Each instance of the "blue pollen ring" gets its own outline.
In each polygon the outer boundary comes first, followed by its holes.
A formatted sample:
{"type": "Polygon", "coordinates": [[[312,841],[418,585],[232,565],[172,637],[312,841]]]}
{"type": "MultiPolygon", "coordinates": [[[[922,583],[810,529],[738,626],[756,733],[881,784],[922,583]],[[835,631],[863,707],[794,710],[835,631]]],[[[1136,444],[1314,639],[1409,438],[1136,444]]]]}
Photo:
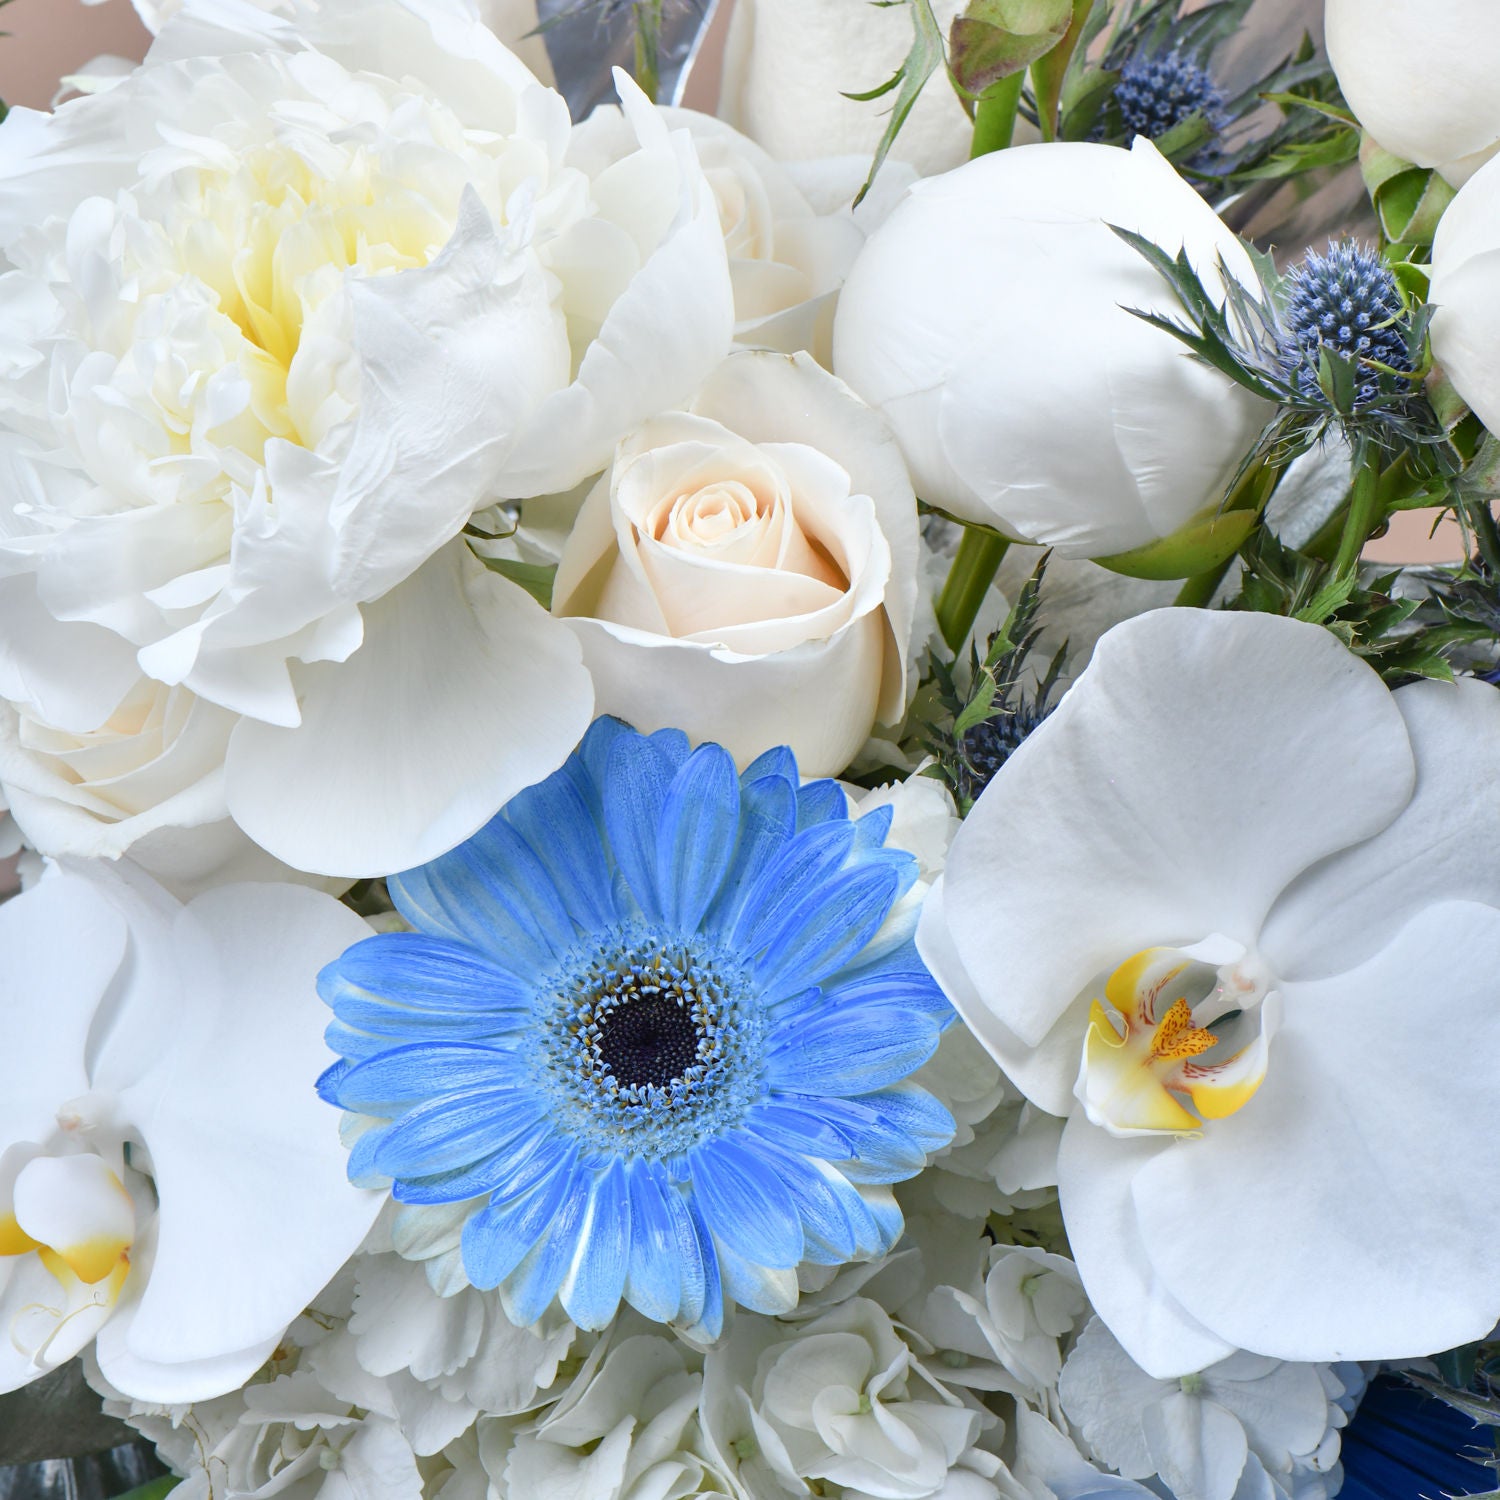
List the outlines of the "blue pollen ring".
{"type": "Polygon", "coordinates": [[[412,931],[367,938],[322,971],[318,988],[336,1016],[326,1035],[341,1059],[319,1081],[321,1096],[345,1110],[354,1127],[350,1179],[389,1187],[400,1205],[395,1239],[427,1263],[434,1285],[496,1288],[512,1322],[532,1324],[557,1300],[581,1327],[603,1328],[623,1301],[698,1338],[716,1338],[730,1303],[773,1314],[795,1306],[799,1263],[830,1265],[886,1254],[903,1229],[890,1184],[915,1175],[955,1130],[947,1110],[909,1077],[930,1058],[953,1013],[916,953],[911,930],[887,920],[917,875],[912,856],[885,846],[889,808],[855,819],[835,782],[801,784],[792,752],[778,748],[738,773],[728,752],[670,731],[644,736],[606,717],[553,777],[521,793],[465,845],[388,883],[412,931]]]}

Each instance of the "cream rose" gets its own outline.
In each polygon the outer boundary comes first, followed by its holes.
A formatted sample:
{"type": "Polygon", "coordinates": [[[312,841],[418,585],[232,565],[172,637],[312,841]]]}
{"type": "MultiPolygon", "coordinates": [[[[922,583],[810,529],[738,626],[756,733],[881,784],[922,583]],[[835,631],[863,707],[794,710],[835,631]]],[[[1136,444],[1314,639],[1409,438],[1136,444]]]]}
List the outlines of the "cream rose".
{"type": "Polygon", "coordinates": [[[552,609],[575,630],[594,679],[598,711],[616,714],[644,730],[672,727],[727,746],[743,765],[771,746],[789,744],[806,775],[835,774],[852,760],[877,720],[891,723],[904,709],[918,549],[915,499],[898,451],[880,419],[809,356],[746,351],[730,357],[689,407],[648,422],[620,444],[613,465],[590,493],[562,555],[552,609]]]}

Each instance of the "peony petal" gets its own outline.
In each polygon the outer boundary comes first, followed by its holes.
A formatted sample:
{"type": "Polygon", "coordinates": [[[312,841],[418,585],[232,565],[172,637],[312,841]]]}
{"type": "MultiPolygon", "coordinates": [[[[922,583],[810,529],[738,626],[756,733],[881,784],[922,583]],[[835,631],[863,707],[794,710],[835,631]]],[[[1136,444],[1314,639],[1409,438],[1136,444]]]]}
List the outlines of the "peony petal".
{"type": "Polygon", "coordinates": [[[1133,1192],[1145,1252],[1166,1287],[1192,1316],[1226,1340],[1277,1359],[1314,1361],[1410,1358],[1484,1337],[1500,1316],[1500,1142],[1481,1103],[1492,1095],[1500,1034],[1493,979],[1500,966],[1500,912],[1457,901],[1427,908],[1360,969],[1285,988],[1286,1015],[1263,1087],[1242,1110],[1207,1125],[1201,1140],[1179,1144],[1148,1161],[1135,1176],[1133,1192]]]}
{"type": "Polygon", "coordinates": [[[519,587],[489,574],[460,543],[453,543],[380,603],[367,607],[366,643],[349,663],[305,668],[301,726],[285,729],[245,720],[235,729],[228,753],[228,802],[236,821],[263,846],[295,867],[344,876],[385,874],[419,865],[469,838],[517,791],[556,770],[581,737],[592,714],[592,694],[573,642],[519,587]]]}
{"type": "Polygon", "coordinates": [[[326,1018],[313,984],[319,968],[369,932],[363,921],[327,896],[296,886],[238,886],[208,892],[186,907],[173,930],[174,945],[193,984],[193,1007],[178,1012],[177,1031],[140,1079],[120,1089],[122,1109],[149,1149],[160,1203],[156,1261],[131,1328],[128,1350],[141,1359],[169,1364],[207,1360],[272,1339],[305,1307],[361,1241],[384,1198],[349,1187],[337,1113],[318,1099],[314,1083],[332,1059],[320,1035],[326,1018]]]}
{"type": "Polygon", "coordinates": [[[986,1024],[976,1002],[1028,1046],[1040,1045],[1091,981],[1146,946],[1190,944],[1216,932],[1251,946],[1277,894],[1318,858],[1379,831],[1409,799],[1413,776],[1411,750],[1399,712],[1378,677],[1323,629],[1276,617],[1162,609],[1125,622],[1102,639],[1085,674],[992,782],[954,840],[944,879],[943,912],[954,955],[931,952],[930,967],[981,1036],[986,1024]],[[1359,796],[1328,796],[1347,776],[1347,745],[1361,746],[1359,796]],[[966,980],[948,980],[952,955],[962,964],[966,980]]]}

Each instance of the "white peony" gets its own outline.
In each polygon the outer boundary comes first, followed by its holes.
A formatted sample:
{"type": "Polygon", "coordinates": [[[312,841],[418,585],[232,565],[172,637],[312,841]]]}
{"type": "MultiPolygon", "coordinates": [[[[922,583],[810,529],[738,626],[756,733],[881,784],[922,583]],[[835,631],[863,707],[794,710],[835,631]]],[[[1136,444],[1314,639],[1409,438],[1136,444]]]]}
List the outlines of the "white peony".
{"type": "Polygon", "coordinates": [[[1056,1166],[1068,1241],[1092,1305],[1133,1359],[1156,1378],[1183,1376],[1242,1350],[1293,1362],[1412,1357],[1486,1335],[1500,1313],[1500,1149],[1483,1109],[1500,1034],[1492,977],[1500,955],[1500,878],[1489,850],[1500,835],[1500,692],[1483,682],[1417,683],[1393,693],[1328,631],[1277,616],[1161,609],[1114,628],[1063,701],[1000,770],[962,827],[919,926],[918,949],[958,1009],[1030,1100],[1067,1121],[1056,1166]]]}
{"type": "Polygon", "coordinates": [[[1500,210],[1495,197],[1500,188],[1500,166],[1492,164],[1481,169],[1460,191],[1441,219],[1433,243],[1430,300],[1434,308],[1431,331],[1433,354],[1458,392],[1491,431],[1500,431],[1500,316],[1497,312],[1497,253],[1500,249],[1500,210]]]}
{"type": "Polygon", "coordinates": [[[1296,1463],[1309,1461],[1332,1438],[1333,1454],[1338,1453],[1334,1422],[1342,1423],[1342,1414],[1330,1403],[1320,1367],[1239,1353],[1182,1380],[1155,1380],[1135,1364],[1097,1318],[1084,1329],[1061,1374],[1058,1389],[1064,1411],[1083,1436],[1095,1458],[1130,1479],[1159,1478],[1179,1500],[1232,1500],[1244,1481],[1252,1458],[1266,1475],[1289,1490],[1296,1463]]]}
{"type": "MultiPolygon", "coordinates": [[[[844,97],[888,82],[912,47],[913,26],[907,7],[874,8],[865,0],[737,0],[726,43],[719,113],[730,124],[754,139],[778,160],[793,161],[819,155],[861,154],[867,165],[887,126],[891,99],[859,101],[844,97]]],[[[924,173],[945,171],[968,158],[973,126],[941,67],[928,82],[892,149],[894,160],[911,163],[924,173]]],[[[964,8],[964,0],[934,0],[933,13],[944,33],[964,8]]]]}
{"type": "Polygon", "coordinates": [[[0,910],[8,962],[2,995],[7,1043],[0,1070],[0,1390],[25,1384],[94,1342],[97,1362],[110,1386],[144,1401],[186,1401],[216,1396],[243,1384],[274,1350],[283,1331],[355,1250],[380,1207],[380,1196],[349,1187],[336,1123],[313,1088],[329,1059],[315,987],[317,970],[369,931],[360,919],[327,896],[292,885],[226,885],[183,906],[131,868],[80,864],[52,871],[0,910]]]}
{"type": "Polygon", "coordinates": [[[668,726],[726,746],[743,765],[774,745],[790,745],[805,776],[835,775],[853,759],[876,721],[899,720],[906,703],[906,663],[916,591],[917,521],[915,502],[898,452],[879,418],[809,357],[742,351],[726,360],[687,409],[646,423],[621,444],[612,467],[587,499],[562,555],[552,608],[576,633],[593,678],[598,706],[648,732],[668,726]]]}
{"type": "Polygon", "coordinates": [[[1212,513],[1269,412],[1267,405],[1190,357],[1175,339],[1132,315],[1131,309],[1180,313],[1169,285],[1109,227],[1133,229],[1175,255],[1181,246],[1211,282],[1219,257],[1247,288],[1258,284],[1245,248],[1147,140],[1139,138],[1131,150],[1086,143],[1036,145],[990,154],[942,177],[919,183],[868,241],[841,294],[834,336],[835,371],[888,419],[906,456],[919,497],[963,520],[988,525],[1072,557],[1105,557],[1149,545],[1212,513]]]}
{"type": "MultiPolygon", "coordinates": [[[[538,16],[536,0],[441,0],[457,16],[476,14],[543,81],[552,82],[551,65],[543,39],[538,33],[538,16]]],[[[166,21],[183,8],[185,0],[131,0],[148,30],[158,33],[166,21]]],[[[284,14],[291,9],[290,0],[249,0],[263,9],[284,14]]],[[[84,5],[99,5],[106,0],[83,0],[84,5]]]]}
{"type": "Polygon", "coordinates": [[[515,791],[555,768],[588,722],[592,701],[574,643],[515,586],[483,570],[456,538],[474,509],[492,499],[565,489],[602,467],[625,430],[690,393],[728,348],[733,307],[717,211],[690,144],[625,84],[636,149],[594,178],[569,163],[567,109],[457,0],[289,0],[282,13],[191,4],[165,25],[145,65],[113,89],[42,115],[17,110],[0,138],[0,254],[15,268],[0,278],[0,468],[9,502],[0,518],[0,610],[37,628],[4,635],[0,684],[29,717],[68,734],[96,732],[147,676],[241,716],[229,735],[224,791],[231,816],[259,844],[297,868],[347,875],[384,872],[423,860],[465,838],[515,791]]]}
{"type": "Polygon", "coordinates": [[[1489,0],[1325,0],[1324,11],[1327,52],[1344,96],[1362,126],[1387,151],[1424,167],[1436,168],[1449,182],[1459,186],[1500,148],[1500,105],[1493,82],[1500,65],[1500,14],[1489,0]]]}

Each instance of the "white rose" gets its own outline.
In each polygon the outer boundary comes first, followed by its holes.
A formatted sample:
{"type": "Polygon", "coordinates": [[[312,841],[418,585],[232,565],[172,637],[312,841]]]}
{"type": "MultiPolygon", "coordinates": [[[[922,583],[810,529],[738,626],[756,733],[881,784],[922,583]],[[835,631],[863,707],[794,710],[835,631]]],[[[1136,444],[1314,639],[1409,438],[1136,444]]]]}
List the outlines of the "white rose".
{"type": "Polygon", "coordinates": [[[142,677],[103,723],[80,731],[49,723],[21,704],[0,701],[0,777],[17,826],[28,844],[52,855],[116,858],[125,852],[177,895],[184,896],[205,885],[233,880],[286,878],[292,872],[252,843],[228,817],[223,759],[237,716],[188,692],[142,677]]]}
{"type": "Polygon", "coordinates": [[[1457,187],[1500,148],[1500,101],[1493,83],[1500,66],[1500,11],[1488,0],[1325,0],[1326,46],[1344,97],[1363,127],[1385,150],[1424,167],[1433,167],[1457,187]]]}
{"type": "Polygon", "coordinates": [[[692,392],[728,349],[733,303],[714,201],[688,141],[625,85],[636,148],[594,179],[565,162],[571,128],[565,107],[457,0],[286,0],[281,12],[188,5],[164,27],[146,64],[117,87],[43,115],[17,110],[0,141],[0,253],[14,269],[0,279],[0,473],[9,502],[0,524],[0,612],[29,626],[3,632],[1,676],[26,683],[13,697],[46,723],[97,730],[144,674],[242,716],[229,734],[225,796],[238,825],[286,863],[321,874],[375,874],[421,862],[467,837],[513,793],[557,767],[590,719],[592,695],[573,640],[513,585],[482,569],[455,539],[475,508],[495,498],[564,489],[603,467],[622,433],[692,392]]]}
{"type": "MultiPolygon", "coordinates": [[[[726,121],[758,142],[778,160],[787,161],[820,155],[859,154],[870,159],[888,124],[889,100],[858,101],[845,97],[886,83],[905,59],[912,42],[912,23],[907,6],[875,8],[865,0],[737,0],[726,44],[720,113],[726,121]]],[[[892,155],[926,173],[945,171],[968,158],[973,127],[941,67],[928,82],[896,140],[892,155]]],[[[934,0],[933,12],[944,34],[964,6],[964,0],[934,0]]]]}
{"type": "MultiPolygon", "coordinates": [[[[852,212],[849,206],[863,175],[851,176],[847,157],[812,163],[804,174],[810,191],[835,198],[837,208],[818,213],[795,176],[746,136],[714,117],[683,108],[662,110],[671,125],[688,130],[713,193],[726,245],[735,304],[735,340],[742,346],[772,348],[789,354],[808,349],[825,366],[831,365],[832,327],[838,292],[888,196],[852,212]]],[[[596,110],[575,132],[570,158],[594,175],[634,146],[630,129],[618,108],[607,106],[596,110]]]]}
{"type": "Polygon", "coordinates": [[[1170,286],[1108,226],[1134,230],[1175,255],[1183,245],[1201,274],[1212,279],[1219,256],[1247,288],[1258,285],[1245,248],[1149,143],[1139,138],[1131,150],[1085,143],[1034,145],[991,154],[916,187],[868,241],[842,292],[835,327],[835,371],[892,422],[921,498],[954,514],[1056,548],[1065,556],[1102,557],[1149,545],[1214,507],[1271,411],[1267,405],[1190,357],[1179,343],[1126,309],[1180,313],[1170,286]]]}
{"type": "Polygon", "coordinates": [[[1500,276],[1495,269],[1500,241],[1500,205],[1495,198],[1500,186],[1500,164],[1492,163],[1482,168],[1461,190],[1439,223],[1433,246],[1430,300],[1435,307],[1431,335],[1434,356],[1463,398],[1491,431],[1500,431],[1500,294],[1500,276]]]}
{"type": "Polygon", "coordinates": [[[916,589],[917,531],[915,502],[895,445],[876,416],[809,357],[746,351],[729,357],[688,409],[649,422],[621,444],[612,467],[585,502],[557,573],[553,610],[577,632],[601,708],[647,731],[670,726],[727,746],[743,766],[773,745],[790,745],[805,776],[834,775],[854,757],[876,720],[898,719],[905,704],[905,661],[916,589]]]}

